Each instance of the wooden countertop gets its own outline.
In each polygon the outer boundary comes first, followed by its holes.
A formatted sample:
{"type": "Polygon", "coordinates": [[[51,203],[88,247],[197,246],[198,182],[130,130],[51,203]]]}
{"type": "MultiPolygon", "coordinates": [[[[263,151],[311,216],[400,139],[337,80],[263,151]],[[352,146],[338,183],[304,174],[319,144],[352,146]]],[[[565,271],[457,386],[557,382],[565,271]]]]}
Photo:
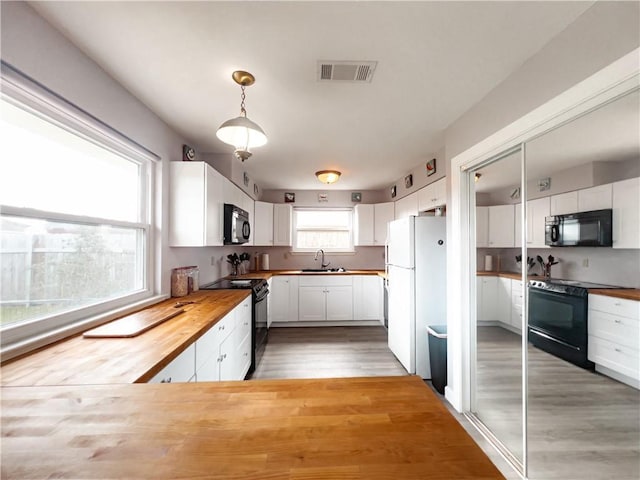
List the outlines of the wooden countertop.
{"type": "MultiPolygon", "coordinates": [[[[634,289],[631,288],[627,289],[588,289],[588,293],[620,298],[640,301],[640,289],[634,289]]],[[[475,274],[478,276],[494,276],[506,278],[510,278],[516,280],[521,280],[521,274],[510,272],[479,271],[475,274]]],[[[537,276],[529,276],[528,280],[543,280],[543,277],[537,276]]]]}
{"type": "Polygon", "coordinates": [[[198,303],[182,306],[185,312],[136,337],[95,339],[83,338],[80,334],[8,361],[0,367],[1,381],[2,386],[61,385],[79,385],[146,382],[174,359],[199,337],[251,294],[250,290],[217,290],[213,291],[199,291],[184,297],[167,299],[156,306],[170,306],[179,301],[194,301],[198,303]]]}
{"type": "Polygon", "coordinates": [[[71,386],[43,387],[2,387],[2,476],[8,478],[29,478],[232,479],[363,479],[432,479],[436,480],[505,479],[431,390],[416,376],[173,384],[71,386]]]}

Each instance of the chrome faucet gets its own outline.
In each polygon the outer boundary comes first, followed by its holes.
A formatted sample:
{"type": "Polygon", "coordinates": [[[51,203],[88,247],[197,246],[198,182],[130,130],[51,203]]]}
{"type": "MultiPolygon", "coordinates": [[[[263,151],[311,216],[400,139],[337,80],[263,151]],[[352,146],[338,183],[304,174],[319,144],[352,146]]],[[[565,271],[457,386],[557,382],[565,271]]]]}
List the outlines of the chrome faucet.
{"type": "Polygon", "coordinates": [[[321,249],[319,249],[316,253],[314,258],[314,262],[318,260],[318,255],[321,254],[321,268],[323,269],[329,266],[330,264],[330,262],[329,262],[325,264],[325,254],[323,250],[321,249]]]}

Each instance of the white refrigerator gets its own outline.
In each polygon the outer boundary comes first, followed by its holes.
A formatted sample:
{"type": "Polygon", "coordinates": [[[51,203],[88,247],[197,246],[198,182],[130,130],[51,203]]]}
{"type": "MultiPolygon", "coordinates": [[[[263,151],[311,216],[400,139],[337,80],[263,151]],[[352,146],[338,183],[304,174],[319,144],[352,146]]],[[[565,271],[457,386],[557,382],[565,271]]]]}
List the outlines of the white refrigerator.
{"type": "Polygon", "coordinates": [[[431,378],[428,343],[427,325],[446,325],[446,218],[441,216],[409,217],[389,222],[386,255],[386,266],[389,292],[388,305],[388,346],[409,373],[418,375],[426,379],[431,378]]]}

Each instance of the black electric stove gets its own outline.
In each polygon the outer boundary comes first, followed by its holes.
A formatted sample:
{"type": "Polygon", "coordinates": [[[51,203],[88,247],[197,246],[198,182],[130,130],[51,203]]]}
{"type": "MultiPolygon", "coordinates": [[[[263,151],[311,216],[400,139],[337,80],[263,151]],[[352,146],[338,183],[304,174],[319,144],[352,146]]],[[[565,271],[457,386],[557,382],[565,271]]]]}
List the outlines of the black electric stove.
{"type": "Polygon", "coordinates": [[[534,346],[583,368],[592,370],[595,366],[588,358],[588,289],[616,289],[624,287],[561,279],[537,279],[529,281],[528,286],[529,295],[528,310],[528,339],[534,346]]]}
{"type": "Polygon", "coordinates": [[[267,306],[269,289],[267,281],[263,279],[222,279],[202,286],[201,285],[200,290],[241,289],[251,289],[252,293],[252,359],[248,374],[253,373],[265,350],[268,339],[267,306]]]}

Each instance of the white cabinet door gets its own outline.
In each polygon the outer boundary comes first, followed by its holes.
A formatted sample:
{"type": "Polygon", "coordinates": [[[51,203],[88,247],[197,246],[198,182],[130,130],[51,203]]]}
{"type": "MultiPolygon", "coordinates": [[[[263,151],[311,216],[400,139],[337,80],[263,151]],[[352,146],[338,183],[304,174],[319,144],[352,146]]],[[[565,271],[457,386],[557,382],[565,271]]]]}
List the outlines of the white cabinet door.
{"type": "Polygon", "coordinates": [[[550,197],[543,197],[538,199],[527,201],[527,247],[532,248],[549,248],[545,244],[545,220],[547,216],[550,216],[550,197]]]}
{"type": "Polygon", "coordinates": [[[497,320],[504,324],[511,325],[511,306],[512,294],[511,289],[512,283],[511,279],[507,278],[498,277],[497,288],[497,307],[496,311],[497,315],[497,320]]]}
{"type": "Polygon", "coordinates": [[[258,201],[257,201],[254,204],[254,236],[253,234],[254,245],[259,246],[269,246],[273,245],[274,219],[274,204],[258,201]]]}
{"type": "MultiPolygon", "coordinates": [[[[520,203],[514,205],[514,247],[520,248],[522,245],[522,204],[520,203]]],[[[527,231],[527,237],[531,234],[527,231]]]]}
{"type": "Polygon", "coordinates": [[[405,218],[409,216],[418,216],[418,194],[419,193],[415,192],[399,200],[395,204],[395,219],[405,218]]]}
{"type": "Polygon", "coordinates": [[[272,279],[272,287],[268,299],[271,311],[271,322],[293,322],[298,320],[298,278],[295,276],[274,276],[272,279]]]}
{"type": "Polygon", "coordinates": [[[446,204],[446,190],[445,177],[439,180],[426,186],[418,191],[418,209],[420,212],[434,209],[435,208],[446,204]]]}
{"type": "Polygon", "coordinates": [[[298,320],[303,321],[324,321],[326,318],[326,287],[318,286],[301,286],[299,289],[299,307],[298,320]]]}
{"type": "Polygon", "coordinates": [[[489,207],[480,206],[476,208],[476,247],[488,247],[489,237],[488,239],[489,219],[489,207]]]}
{"type": "Polygon", "coordinates": [[[586,189],[578,190],[578,212],[597,210],[612,208],[612,184],[606,184],[586,189]]]}
{"type": "Polygon", "coordinates": [[[478,309],[477,318],[480,321],[495,321],[497,317],[498,289],[498,277],[490,276],[482,276],[478,278],[477,305],[478,309]]]}
{"type": "Polygon", "coordinates": [[[326,320],[331,321],[338,321],[353,320],[353,286],[332,286],[326,288],[326,320]]]}
{"type": "Polygon", "coordinates": [[[375,275],[362,275],[353,277],[353,320],[375,320],[383,323],[384,310],[383,299],[383,287],[382,278],[375,275]]]}
{"type": "Polygon", "coordinates": [[[221,190],[223,177],[209,165],[204,162],[170,162],[169,211],[169,240],[170,246],[215,246],[223,244],[223,200],[221,190]]]}
{"type": "Polygon", "coordinates": [[[613,226],[613,248],[621,248],[636,249],[640,248],[640,177],[613,183],[613,188],[612,218],[613,226]]]}
{"type": "Polygon", "coordinates": [[[155,376],[148,383],[166,383],[189,382],[194,377],[195,371],[195,344],[192,344],[155,376]]]}
{"type": "Polygon", "coordinates": [[[354,235],[354,244],[357,246],[369,246],[374,245],[374,229],[375,225],[374,204],[361,204],[355,206],[354,213],[355,230],[354,235]]]}
{"type": "Polygon", "coordinates": [[[388,223],[394,220],[395,211],[394,202],[384,202],[386,203],[374,204],[374,245],[383,246],[386,244],[388,223]]]}
{"type": "Polygon", "coordinates": [[[494,248],[498,247],[503,248],[513,247],[515,243],[515,214],[514,205],[489,206],[489,239],[488,246],[494,248]]]}
{"type": "Polygon", "coordinates": [[[522,328],[523,316],[523,298],[522,281],[516,280],[511,280],[511,325],[519,330],[523,329],[522,328]]]}
{"type": "Polygon", "coordinates": [[[274,204],[274,209],[273,213],[274,219],[274,238],[273,245],[280,246],[292,246],[292,206],[287,204],[274,204]]]}
{"type": "Polygon", "coordinates": [[[572,214],[578,212],[578,192],[575,191],[550,196],[550,215],[572,214]]]}

